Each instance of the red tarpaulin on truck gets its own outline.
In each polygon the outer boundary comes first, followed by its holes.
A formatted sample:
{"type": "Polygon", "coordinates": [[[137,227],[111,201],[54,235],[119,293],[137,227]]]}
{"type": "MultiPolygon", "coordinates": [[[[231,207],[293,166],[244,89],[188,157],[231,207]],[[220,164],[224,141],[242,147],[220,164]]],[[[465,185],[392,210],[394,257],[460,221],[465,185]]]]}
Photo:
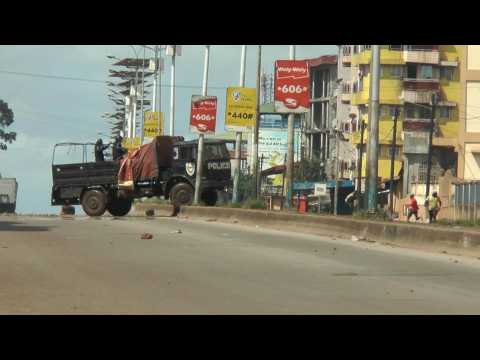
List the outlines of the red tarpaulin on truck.
{"type": "Polygon", "coordinates": [[[121,159],[121,164],[118,175],[119,186],[124,187],[133,187],[134,183],[138,181],[147,180],[158,177],[161,169],[171,167],[171,163],[173,158],[173,145],[174,139],[168,136],[160,136],[153,139],[151,143],[143,145],[139,149],[129,153],[121,159]]]}

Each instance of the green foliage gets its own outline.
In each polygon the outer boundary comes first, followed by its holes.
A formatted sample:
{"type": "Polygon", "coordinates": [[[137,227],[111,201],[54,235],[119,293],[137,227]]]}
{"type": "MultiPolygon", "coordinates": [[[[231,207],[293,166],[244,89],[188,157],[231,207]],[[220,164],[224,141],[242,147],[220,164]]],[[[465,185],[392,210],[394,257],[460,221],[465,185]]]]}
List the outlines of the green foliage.
{"type": "Polygon", "coordinates": [[[255,197],[255,183],[253,175],[244,174],[240,174],[239,179],[238,187],[239,197],[239,202],[242,202],[255,197]]]}
{"type": "Polygon", "coordinates": [[[461,219],[455,220],[443,219],[439,219],[441,220],[437,220],[436,224],[450,226],[460,226],[471,227],[480,226],[480,220],[474,221],[475,220],[461,219]]]}
{"type": "Polygon", "coordinates": [[[265,209],[265,205],[263,201],[255,199],[251,198],[253,199],[249,199],[244,202],[242,207],[245,209],[256,209],[261,210],[265,209]]]}
{"type": "Polygon", "coordinates": [[[7,150],[7,143],[11,144],[12,142],[16,140],[16,132],[8,132],[3,129],[10,126],[14,121],[14,116],[13,111],[9,108],[7,103],[0,99],[0,150],[7,150]]]}
{"type": "Polygon", "coordinates": [[[357,211],[353,213],[353,217],[358,218],[364,220],[385,221],[391,221],[391,219],[388,212],[382,209],[378,209],[376,213],[369,213],[369,212],[365,210],[357,211]]]}
{"type": "Polygon", "coordinates": [[[324,167],[320,158],[316,157],[311,160],[305,159],[296,164],[296,167],[294,172],[296,181],[321,182],[327,180],[324,167]]]}

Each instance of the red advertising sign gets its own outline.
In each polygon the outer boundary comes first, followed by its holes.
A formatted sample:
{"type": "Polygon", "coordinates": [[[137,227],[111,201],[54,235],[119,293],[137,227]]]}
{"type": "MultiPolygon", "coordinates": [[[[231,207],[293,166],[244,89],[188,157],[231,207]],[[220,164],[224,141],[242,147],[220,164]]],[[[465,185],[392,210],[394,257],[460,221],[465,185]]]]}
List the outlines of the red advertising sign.
{"type": "Polygon", "coordinates": [[[275,63],[275,93],[275,111],[281,113],[303,113],[308,111],[310,106],[309,97],[310,92],[309,89],[310,87],[309,72],[307,61],[301,60],[277,60],[275,63]]]}
{"type": "Polygon", "coordinates": [[[213,96],[205,96],[193,95],[191,105],[190,128],[191,131],[197,133],[210,134],[215,133],[216,122],[217,102],[217,98],[213,96]]]}

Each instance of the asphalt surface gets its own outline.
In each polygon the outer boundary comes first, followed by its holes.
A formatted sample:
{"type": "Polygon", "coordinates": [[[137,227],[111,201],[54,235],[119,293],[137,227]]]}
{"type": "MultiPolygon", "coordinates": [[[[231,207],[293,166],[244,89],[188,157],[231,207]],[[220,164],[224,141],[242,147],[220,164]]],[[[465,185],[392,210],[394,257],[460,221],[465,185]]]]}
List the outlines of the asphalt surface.
{"type": "Polygon", "coordinates": [[[480,314],[480,259],[456,257],[448,254],[434,254],[336,238],[279,231],[233,224],[174,218],[108,218],[94,219],[83,217],[67,220],[54,217],[0,217],[0,314],[480,314]],[[143,233],[152,233],[153,239],[140,239],[143,233]]]}

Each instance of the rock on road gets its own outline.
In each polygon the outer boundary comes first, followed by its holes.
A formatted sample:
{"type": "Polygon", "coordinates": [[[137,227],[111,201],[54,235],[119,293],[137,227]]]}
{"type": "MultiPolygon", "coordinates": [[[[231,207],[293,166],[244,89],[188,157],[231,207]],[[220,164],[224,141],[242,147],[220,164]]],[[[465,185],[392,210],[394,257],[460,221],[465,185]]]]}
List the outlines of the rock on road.
{"type": "Polygon", "coordinates": [[[128,217],[119,219],[105,217],[98,220],[80,216],[72,220],[63,220],[57,217],[1,217],[0,222],[0,314],[476,314],[480,313],[480,260],[463,258],[459,260],[447,254],[434,254],[323,236],[309,235],[207,221],[162,217],[152,219],[128,217]],[[154,235],[152,239],[141,239],[145,233],[154,235]]]}

